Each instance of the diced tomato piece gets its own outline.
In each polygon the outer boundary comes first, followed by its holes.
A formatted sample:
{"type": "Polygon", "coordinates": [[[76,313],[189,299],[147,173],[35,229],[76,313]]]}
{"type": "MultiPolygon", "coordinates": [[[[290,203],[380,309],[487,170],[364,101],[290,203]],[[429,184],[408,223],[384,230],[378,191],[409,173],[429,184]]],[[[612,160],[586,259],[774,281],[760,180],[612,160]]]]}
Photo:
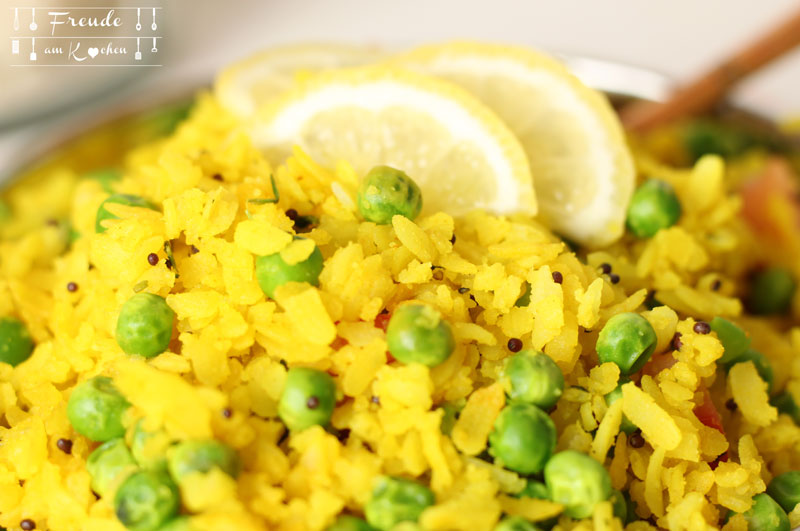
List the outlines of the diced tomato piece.
{"type": "Polygon", "coordinates": [[[779,158],[771,158],[767,163],[763,172],[742,185],[741,194],[743,199],[742,214],[754,231],[774,242],[786,244],[797,243],[797,228],[800,224],[800,203],[798,199],[798,187],[797,180],[787,162],[779,158]]]}
{"type": "Polygon", "coordinates": [[[703,403],[695,407],[693,411],[696,416],[701,423],[709,427],[716,429],[722,433],[725,434],[721,416],[715,405],[712,402],[710,394],[707,389],[703,389],[703,403]]]}
{"type": "MultiPolygon", "coordinates": [[[[711,428],[716,429],[722,433],[725,434],[721,416],[711,398],[709,391],[703,387],[703,402],[694,408],[693,412],[701,423],[711,428]]],[[[720,462],[727,462],[729,458],[728,450],[709,463],[712,470],[716,469],[720,462]]]]}
{"type": "Polygon", "coordinates": [[[377,316],[374,321],[374,325],[378,328],[382,329],[385,332],[388,326],[389,321],[391,317],[391,314],[387,312],[388,313],[382,313],[377,316]]]}
{"type": "Polygon", "coordinates": [[[663,370],[669,368],[677,362],[677,361],[670,351],[662,354],[655,355],[643,366],[642,371],[643,373],[654,377],[663,370]]]}
{"type": "Polygon", "coordinates": [[[335,350],[338,350],[349,343],[348,342],[347,340],[341,337],[337,336],[331,344],[331,348],[335,350]]]}

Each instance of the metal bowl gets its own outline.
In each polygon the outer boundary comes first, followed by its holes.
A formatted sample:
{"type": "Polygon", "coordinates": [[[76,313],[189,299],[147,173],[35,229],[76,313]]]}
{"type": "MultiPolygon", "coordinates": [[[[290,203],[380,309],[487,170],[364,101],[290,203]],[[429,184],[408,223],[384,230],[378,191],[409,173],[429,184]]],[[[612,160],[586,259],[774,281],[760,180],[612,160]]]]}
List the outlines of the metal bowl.
{"type": "MultiPolygon", "coordinates": [[[[81,155],[68,157],[75,170],[80,171],[113,163],[123,153],[133,147],[132,140],[142,138],[137,130],[148,128],[146,115],[157,115],[160,110],[191,101],[196,92],[208,87],[192,83],[181,87],[158,85],[146,92],[63,118],[56,118],[34,130],[35,142],[21,137],[19,149],[10,150],[10,158],[0,168],[0,185],[28,170],[39,167],[44,163],[53,164],[64,161],[58,157],[67,156],[69,151],[77,151],[81,155]],[[109,136],[115,139],[115,148],[112,153],[93,151],[82,148],[96,143],[97,138],[109,136]]],[[[667,76],[648,69],[580,56],[557,54],[579,78],[589,85],[608,94],[614,102],[635,99],[658,101],[664,99],[669,93],[673,85],[667,76]]]]}
{"type": "MultiPolygon", "coordinates": [[[[159,133],[158,122],[162,114],[190,104],[195,93],[209,86],[192,82],[182,87],[155,83],[148,92],[62,119],[56,120],[35,132],[35,139],[20,139],[18,149],[10,150],[9,157],[0,169],[0,187],[30,173],[40,173],[48,168],[67,163],[76,171],[81,172],[118,163],[123,154],[148,138],[148,133],[159,133]]],[[[632,100],[663,101],[671,92],[676,84],[668,76],[648,68],[635,66],[583,56],[555,53],[575,75],[588,85],[605,93],[616,107],[632,100]]],[[[732,122],[771,131],[774,136],[777,129],[773,123],[748,110],[722,105],[714,113],[732,122]]]]}

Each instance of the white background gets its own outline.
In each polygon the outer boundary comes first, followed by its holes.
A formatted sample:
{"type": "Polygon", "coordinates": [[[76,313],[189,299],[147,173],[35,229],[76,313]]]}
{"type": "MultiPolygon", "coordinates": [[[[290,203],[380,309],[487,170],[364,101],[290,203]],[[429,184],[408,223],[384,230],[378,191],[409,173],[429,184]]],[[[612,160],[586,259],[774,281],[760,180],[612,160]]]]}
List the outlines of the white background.
{"type": "MultiPolygon", "coordinates": [[[[229,2],[173,0],[166,7],[186,6],[185,21],[174,29],[176,61],[198,73],[211,65],[219,65],[267,45],[300,40],[340,40],[376,43],[405,44],[456,38],[479,39],[525,44],[558,51],[579,53],[651,67],[680,79],[686,79],[719,61],[728,53],[800,8],[799,0],[387,0],[301,0],[233,1],[229,2]]],[[[800,49],[789,57],[771,66],[743,87],[738,96],[747,104],[773,116],[800,113],[800,49]]]]}

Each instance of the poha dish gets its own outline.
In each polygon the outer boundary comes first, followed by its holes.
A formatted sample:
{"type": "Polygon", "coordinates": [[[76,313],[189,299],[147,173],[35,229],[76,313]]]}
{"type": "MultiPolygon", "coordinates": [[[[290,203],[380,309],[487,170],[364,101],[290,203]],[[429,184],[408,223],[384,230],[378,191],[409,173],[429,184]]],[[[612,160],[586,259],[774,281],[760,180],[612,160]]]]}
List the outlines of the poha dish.
{"type": "Polygon", "coordinates": [[[18,182],[3,194],[8,208],[0,244],[0,525],[10,529],[159,530],[617,530],[789,529],[800,525],[800,316],[798,219],[789,167],[750,145],[741,155],[697,153],[693,164],[674,129],[632,141],[636,182],[621,212],[602,219],[628,227],[613,243],[576,245],[553,232],[547,220],[524,211],[496,214],[481,208],[453,215],[424,205],[448,203],[430,182],[388,159],[366,172],[346,160],[315,160],[304,145],[280,160],[256,145],[247,126],[214,95],[204,92],[173,134],[133,149],[108,180],[58,167],[43,179],[18,182]]]}

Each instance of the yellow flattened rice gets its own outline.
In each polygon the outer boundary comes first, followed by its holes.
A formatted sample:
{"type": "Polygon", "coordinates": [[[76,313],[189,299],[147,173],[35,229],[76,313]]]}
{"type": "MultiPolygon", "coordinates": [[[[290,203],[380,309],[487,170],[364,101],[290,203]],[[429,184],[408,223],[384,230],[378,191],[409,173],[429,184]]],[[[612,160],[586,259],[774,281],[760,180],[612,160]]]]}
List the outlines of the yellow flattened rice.
{"type": "MultiPolygon", "coordinates": [[[[205,93],[171,136],[130,151],[114,192],[143,196],[155,209],[112,203],[102,232],[95,232],[95,213],[108,195],[99,182],[58,167],[43,181],[22,181],[4,194],[13,215],[3,223],[0,245],[0,314],[23,321],[35,345],[29,359],[16,365],[0,363],[0,526],[17,530],[27,519],[39,529],[123,530],[113,496],[95,497],[87,460],[98,444],[75,431],[66,407],[76,386],[98,375],[108,376],[130,406],[122,418],[125,442],[133,449],[139,425],[174,444],[215,439],[234,451],[242,470],[235,476],[218,467],[192,472],[178,481],[183,530],[323,530],[344,514],[363,518],[378,478],[387,476],[415,481],[429,488],[436,502],[423,507],[408,530],[491,530],[507,516],[552,523],[557,530],[746,529],[746,518],[737,514],[724,523],[727,512],[745,513],[775,475],[800,468],[800,427],[769,400],[784,391],[800,404],[800,329],[792,319],[745,316],[742,301],[748,273],[761,263],[760,242],[741,216],[742,198],[729,187],[724,159],[707,155],[689,169],[669,168],[643,152],[636,161],[640,177],[658,176],[673,187],[683,211],[678,223],[642,240],[629,234],[605,248],[577,253],[535,219],[521,215],[497,216],[480,210],[455,218],[441,211],[415,219],[396,214],[387,225],[362,220],[357,205],[358,177],[346,161],[325,168],[297,147],[286,161],[270,161],[251,144],[239,121],[205,93]],[[598,500],[584,518],[571,517],[566,503],[519,494],[540,476],[494,466],[491,439],[503,414],[515,401],[507,378],[509,357],[519,350],[541,351],[564,375],[564,392],[547,415],[553,425],[555,451],[575,450],[589,455],[607,470],[612,488],[626,493],[632,519],[617,513],[611,500],[598,500]],[[386,326],[397,309],[411,302],[433,308],[451,328],[451,354],[440,364],[403,363],[391,355],[386,326]],[[115,337],[122,306],[135,292],[163,296],[175,319],[163,353],[147,358],[125,354],[115,337]],[[330,423],[290,431],[282,420],[286,386],[296,368],[313,368],[334,382],[330,423]],[[654,331],[650,362],[632,373],[598,356],[597,346],[609,318],[630,313],[640,314],[654,331]],[[775,373],[768,383],[758,358],[723,369],[723,341],[706,323],[718,316],[738,323],[775,373]],[[276,256],[291,266],[312,260],[317,248],[323,260],[317,282],[289,280],[267,297],[257,273],[259,257],[276,256]]],[[[794,526],[800,524],[800,505],[788,514],[794,526]]],[[[791,315],[800,315],[800,297],[794,298],[791,315]]],[[[800,273],[799,261],[783,264],[800,273]]]]}

